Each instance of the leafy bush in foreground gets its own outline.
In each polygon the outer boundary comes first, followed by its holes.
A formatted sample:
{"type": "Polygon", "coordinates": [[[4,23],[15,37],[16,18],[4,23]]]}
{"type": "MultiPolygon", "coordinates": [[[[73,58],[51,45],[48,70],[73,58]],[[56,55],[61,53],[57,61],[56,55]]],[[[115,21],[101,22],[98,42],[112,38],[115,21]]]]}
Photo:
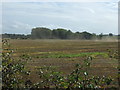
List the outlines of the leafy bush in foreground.
{"type": "Polygon", "coordinates": [[[11,49],[10,46],[9,40],[5,40],[7,39],[3,40],[3,45],[2,49],[3,47],[2,56],[2,87],[5,88],[17,88],[26,87],[25,84],[24,77],[25,75],[29,75],[29,70],[28,72],[25,68],[25,64],[27,61],[28,59],[29,61],[29,57],[23,56],[19,59],[17,60],[18,59],[14,60],[12,57],[13,52],[14,54],[14,50],[11,49]]]}

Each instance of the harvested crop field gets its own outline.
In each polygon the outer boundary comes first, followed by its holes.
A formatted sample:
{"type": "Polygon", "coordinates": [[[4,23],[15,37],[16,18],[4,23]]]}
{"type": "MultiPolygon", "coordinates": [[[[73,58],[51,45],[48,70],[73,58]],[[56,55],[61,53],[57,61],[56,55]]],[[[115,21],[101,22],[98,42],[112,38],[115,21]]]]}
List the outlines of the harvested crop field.
{"type": "Polygon", "coordinates": [[[32,71],[33,71],[30,77],[34,77],[35,78],[31,78],[33,82],[37,82],[38,81],[38,77],[36,76],[35,69],[36,67],[40,67],[45,65],[48,66],[52,66],[56,67],[59,71],[62,71],[64,75],[66,75],[70,73],[74,68],[75,64],[79,63],[82,64],[84,59],[86,59],[87,56],[92,56],[93,58],[93,60],[91,62],[91,67],[89,70],[90,75],[105,76],[110,76],[115,79],[115,84],[117,84],[117,77],[118,73],[117,68],[118,64],[118,60],[114,58],[109,58],[108,54],[108,50],[112,50],[114,51],[118,49],[118,42],[114,41],[100,41],[78,40],[18,40],[14,39],[16,40],[10,40],[11,46],[15,51],[14,55],[13,53],[14,58],[19,58],[17,57],[23,54],[28,54],[31,56],[32,60],[30,60],[26,66],[26,67],[32,71]]]}

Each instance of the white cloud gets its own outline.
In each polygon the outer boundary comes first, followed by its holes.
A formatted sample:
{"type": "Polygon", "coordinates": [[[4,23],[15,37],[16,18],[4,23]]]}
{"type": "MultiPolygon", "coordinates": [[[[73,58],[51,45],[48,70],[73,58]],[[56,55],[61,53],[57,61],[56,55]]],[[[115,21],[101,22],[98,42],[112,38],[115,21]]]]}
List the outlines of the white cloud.
{"type": "Polygon", "coordinates": [[[13,28],[18,29],[20,28],[25,29],[31,29],[32,27],[28,24],[22,23],[17,21],[16,20],[12,26],[13,28]]]}
{"type": "Polygon", "coordinates": [[[85,9],[87,9],[92,13],[94,14],[96,12],[92,9],[88,8],[85,9]]]}
{"type": "Polygon", "coordinates": [[[29,34],[32,27],[31,25],[24,23],[16,21],[13,21],[10,25],[9,21],[5,21],[7,22],[3,22],[3,32],[6,33],[4,32],[9,33],[18,33],[25,34],[29,34]]]}

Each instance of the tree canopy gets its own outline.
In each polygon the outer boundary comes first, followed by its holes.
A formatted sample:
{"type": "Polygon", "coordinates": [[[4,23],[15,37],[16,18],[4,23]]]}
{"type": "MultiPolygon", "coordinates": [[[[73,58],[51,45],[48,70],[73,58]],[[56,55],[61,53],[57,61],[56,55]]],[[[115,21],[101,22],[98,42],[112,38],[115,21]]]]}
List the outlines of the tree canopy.
{"type": "Polygon", "coordinates": [[[108,38],[113,39],[111,38],[115,39],[120,38],[120,35],[115,35],[111,33],[107,34],[99,33],[101,34],[97,35],[94,33],[90,33],[86,31],[80,32],[76,31],[78,32],[72,32],[71,30],[63,29],[64,28],[51,29],[44,27],[35,27],[37,28],[32,28],[31,34],[27,35],[21,34],[6,34],[8,33],[2,34],[2,38],[6,38],[17,39],[79,39],[86,40],[105,39],[110,39],[108,38]]]}
{"type": "Polygon", "coordinates": [[[38,28],[33,28],[31,34],[31,36],[34,40],[35,38],[40,39],[92,39],[93,35],[90,33],[85,31],[80,33],[81,32],[76,32],[74,33],[70,30],[65,29],[61,28],[54,29],[52,30],[47,28],[39,27],[40,28],[36,27],[38,28]]]}

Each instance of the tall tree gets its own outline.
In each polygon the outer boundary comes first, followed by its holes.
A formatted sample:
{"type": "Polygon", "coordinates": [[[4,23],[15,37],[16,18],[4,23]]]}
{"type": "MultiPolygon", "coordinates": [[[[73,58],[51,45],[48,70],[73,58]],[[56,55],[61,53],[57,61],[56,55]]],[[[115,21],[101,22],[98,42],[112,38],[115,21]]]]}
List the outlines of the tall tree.
{"type": "Polygon", "coordinates": [[[41,27],[39,28],[33,28],[31,33],[32,37],[33,38],[46,39],[47,39],[51,38],[52,32],[50,29],[41,27]]]}

